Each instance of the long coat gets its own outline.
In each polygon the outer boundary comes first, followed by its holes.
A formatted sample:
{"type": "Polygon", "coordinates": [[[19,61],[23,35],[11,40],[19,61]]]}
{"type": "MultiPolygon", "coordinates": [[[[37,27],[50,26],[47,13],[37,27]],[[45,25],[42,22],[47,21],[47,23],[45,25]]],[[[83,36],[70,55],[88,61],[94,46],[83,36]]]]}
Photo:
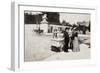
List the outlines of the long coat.
{"type": "Polygon", "coordinates": [[[68,32],[64,31],[64,36],[63,34],[64,40],[64,45],[63,49],[64,51],[68,51],[69,45],[68,47],[69,41],[69,37],[68,32]]]}
{"type": "Polygon", "coordinates": [[[73,52],[79,52],[80,50],[79,46],[78,37],[74,37],[73,42],[73,52]]]}

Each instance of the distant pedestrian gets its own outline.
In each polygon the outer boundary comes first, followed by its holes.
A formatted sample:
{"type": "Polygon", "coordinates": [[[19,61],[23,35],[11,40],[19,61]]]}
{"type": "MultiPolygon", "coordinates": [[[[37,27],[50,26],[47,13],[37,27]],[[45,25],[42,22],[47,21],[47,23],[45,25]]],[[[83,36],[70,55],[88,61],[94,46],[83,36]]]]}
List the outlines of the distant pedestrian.
{"type": "Polygon", "coordinates": [[[57,29],[55,28],[53,32],[53,38],[57,38],[57,29]]]}

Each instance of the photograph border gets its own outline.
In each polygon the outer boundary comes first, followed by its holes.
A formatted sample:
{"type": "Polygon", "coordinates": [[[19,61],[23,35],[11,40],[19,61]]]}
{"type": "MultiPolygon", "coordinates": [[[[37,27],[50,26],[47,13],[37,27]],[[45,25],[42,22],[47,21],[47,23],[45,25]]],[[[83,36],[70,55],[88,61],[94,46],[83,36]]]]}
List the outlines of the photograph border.
{"type": "MultiPolygon", "coordinates": [[[[95,49],[92,49],[96,47],[92,45],[95,43],[93,41],[96,39],[92,36],[94,36],[96,31],[93,29],[96,29],[96,26],[94,26],[96,23],[96,7],[92,7],[86,6],[88,7],[84,6],[86,7],[82,6],[78,7],[73,5],[67,6],[66,4],[66,7],[54,6],[48,6],[38,5],[34,5],[31,3],[26,3],[16,2],[12,2],[11,7],[11,69],[15,71],[30,69],[32,70],[33,69],[44,69],[49,67],[53,67],[54,68],[55,66],[60,67],[58,66],[63,67],[67,67],[71,66],[71,67],[75,66],[73,67],[78,66],[82,66],[87,65],[85,66],[92,65],[96,65],[96,61],[97,59],[96,55],[97,55],[96,53],[97,49],[93,50],[95,49]],[[23,30],[22,31],[22,26],[20,24],[20,6],[29,6],[46,8],[44,7],[49,8],[53,8],[57,9],[61,8],[62,10],[65,9],[72,9],[81,10],[85,11],[83,13],[86,11],[89,11],[90,14],[93,15],[93,18],[91,18],[91,32],[92,30],[91,35],[92,33],[91,38],[91,48],[92,46],[91,56],[92,56],[90,60],[73,60],[75,61],[70,60],[66,61],[68,60],[64,61],[66,60],[62,61],[52,61],[48,62],[50,61],[44,62],[46,61],[38,62],[27,63],[23,63],[22,58],[23,60],[23,56],[21,56],[21,54],[23,50],[21,49],[20,48],[21,44],[23,44],[21,40],[23,37],[20,36],[20,35],[23,30]]],[[[78,12],[77,10],[76,12],[78,12]]]]}

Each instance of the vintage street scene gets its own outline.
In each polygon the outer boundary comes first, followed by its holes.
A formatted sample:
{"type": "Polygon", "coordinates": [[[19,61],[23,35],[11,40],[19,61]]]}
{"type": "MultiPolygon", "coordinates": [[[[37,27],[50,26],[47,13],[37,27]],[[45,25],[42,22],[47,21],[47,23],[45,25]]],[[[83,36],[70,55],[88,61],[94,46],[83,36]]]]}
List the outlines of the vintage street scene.
{"type": "Polygon", "coordinates": [[[91,28],[90,30],[91,24],[91,18],[90,14],[86,13],[79,13],[55,12],[49,12],[37,11],[33,11],[25,10],[24,13],[24,62],[42,61],[60,60],[69,60],[86,59],[90,59],[91,55],[91,41],[90,43],[91,37],[91,28]]]}

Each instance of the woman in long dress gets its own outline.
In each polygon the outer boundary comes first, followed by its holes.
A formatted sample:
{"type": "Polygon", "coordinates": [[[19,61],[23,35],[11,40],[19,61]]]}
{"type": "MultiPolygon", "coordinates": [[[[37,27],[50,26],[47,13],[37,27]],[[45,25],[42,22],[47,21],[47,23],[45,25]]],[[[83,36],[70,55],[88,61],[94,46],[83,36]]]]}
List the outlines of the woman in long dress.
{"type": "Polygon", "coordinates": [[[78,32],[75,32],[73,36],[74,36],[73,39],[73,52],[79,52],[80,51],[78,39],[78,32]]]}

